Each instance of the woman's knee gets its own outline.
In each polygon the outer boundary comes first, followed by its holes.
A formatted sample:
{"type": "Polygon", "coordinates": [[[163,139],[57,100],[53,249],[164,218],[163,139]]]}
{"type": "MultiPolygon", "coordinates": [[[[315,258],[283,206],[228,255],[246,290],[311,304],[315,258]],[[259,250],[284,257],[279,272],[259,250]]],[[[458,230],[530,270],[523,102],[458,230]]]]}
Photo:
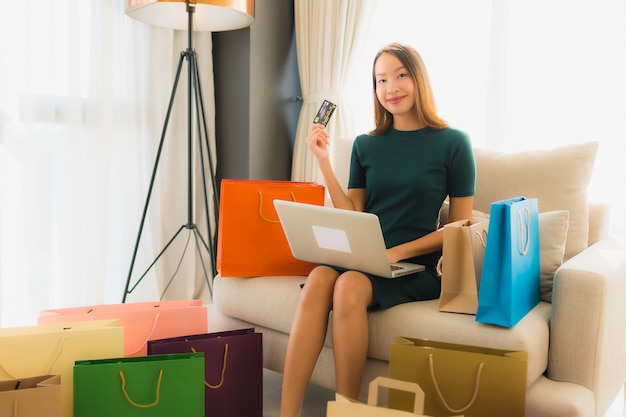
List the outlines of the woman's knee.
{"type": "Polygon", "coordinates": [[[318,303],[322,302],[326,303],[330,306],[332,303],[333,293],[336,280],[339,276],[339,272],[327,266],[316,266],[311,272],[306,279],[302,292],[301,297],[302,302],[310,301],[314,303],[318,303]]]}
{"type": "Polygon", "coordinates": [[[342,310],[350,311],[354,309],[365,309],[373,303],[373,291],[371,282],[367,276],[359,272],[353,271],[349,271],[339,276],[334,286],[333,297],[333,301],[334,309],[336,313],[342,310]]]}

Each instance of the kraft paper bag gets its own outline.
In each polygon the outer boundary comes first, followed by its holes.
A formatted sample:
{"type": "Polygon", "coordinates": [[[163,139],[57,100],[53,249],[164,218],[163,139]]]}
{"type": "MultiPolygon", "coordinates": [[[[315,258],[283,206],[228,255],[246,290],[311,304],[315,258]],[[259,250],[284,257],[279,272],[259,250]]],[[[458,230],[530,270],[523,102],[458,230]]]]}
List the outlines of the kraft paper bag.
{"type": "Polygon", "coordinates": [[[298,260],[293,257],[272,201],[278,199],[320,205],[324,205],[324,186],[311,182],[224,179],[221,183],[217,253],[217,269],[222,277],[307,275],[315,265],[311,263],[298,260]]]}
{"type": "Polygon", "coordinates": [[[524,196],[492,203],[490,213],[488,236],[483,265],[476,317],[478,322],[508,327],[512,327],[540,302],[540,243],[538,217],[538,199],[526,199],[524,196]]]}
{"type": "Polygon", "coordinates": [[[441,292],[439,300],[439,310],[445,312],[476,314],[478,306],[478,297],[489,221],[473,222],[469,219],[446,224],[443,229],[443,242],[442,257],[438,266],[441,274],[441,292]]]}
{"type": "Polygon", "coordinates": [[[10,380],[0,381],[0,417],[61,417],[62,413],[62,404],[61,379],[59,375],[46,375],[10,380]]]}
{"type": "Polygon", "coordinates": [[[378,377],[370,382],[369,387],[367,404],[348,399],[336,393],[336,400],[327,402],[327,417],[408,417],[423,416],[424,400],[424,393],[421,389],[418,384],[384,377],[378,377]],[[378,392],[381,387],[402,391],[408,393],[413,396],[412,411],[404,411],[391,408],[378,407],[378,392]]]}
{"type": "Polygon", "coordinates": [[[62,405],[62,417],[72,417],[73,389],[73,367],[76,360],[117,357],[123,355],[123,329],[120,325],[118,320],[98,320],[98,321],[43,325],[0,329],[0,380],[12,380],[44,375],[60,375],[61,379],[62,405]]]}
{"type": "Polygon", "coordinates": [[[204,381],[205,393],[205,416],[236,417],[263,417],[263,357],[262,334],[250,328],[245,329],[194,335],[150,341],[148,347],[149,354],[183,353],[188,352],[203,352],[205,359],[204,381]]]}
{"type": "MultiPolygon", "coordinates": [[[[409,338],[399,337],[391,346],[390,353],[389,374],[391,378],[417,383],[425,393],[424,414],[436,417],[448,417],[454,415],[463,415],[467,417],[524,417],[526,394],[527,352],[495,349],[409,338]]],[[[412,409],[412,398],[404,393],[396,391],[389,391],[389,406],[407,411],[412,409]]]]}
{"type": "Polygon", "coordinates": [[[207,332],[208,326],[207,307],[203,305],[201,300],[170,300],[166,301],[145,302],[99,305],[48,310],[41,311],[38,320],[39,324],[74,322],[110,319],[119,319],[121,325],[124,329],[124,356],[143,356],[147,354],[147,341],[168,337],[207,332]]]}
{"type": "Polygon", "coordinates": [[[204,417],[204,360],[202,352],[189,354],[159,355],[115,358],[111,359],[77,361],[74,368],[74,417],[108,417],[117,416],[132,417],[136,416],[147,417],[204,417]]]}

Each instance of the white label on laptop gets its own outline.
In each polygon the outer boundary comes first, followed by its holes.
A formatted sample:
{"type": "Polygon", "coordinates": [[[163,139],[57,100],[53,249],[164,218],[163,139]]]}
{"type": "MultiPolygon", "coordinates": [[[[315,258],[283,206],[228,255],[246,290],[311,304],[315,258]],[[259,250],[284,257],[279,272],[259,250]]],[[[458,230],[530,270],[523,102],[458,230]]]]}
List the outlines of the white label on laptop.
{"type": "Polygon", "coordinates": [[[349,253],[353,253],[352,252],[345,230],[313,225],[312,228],[317,244],[320,248],[349,253]]]}

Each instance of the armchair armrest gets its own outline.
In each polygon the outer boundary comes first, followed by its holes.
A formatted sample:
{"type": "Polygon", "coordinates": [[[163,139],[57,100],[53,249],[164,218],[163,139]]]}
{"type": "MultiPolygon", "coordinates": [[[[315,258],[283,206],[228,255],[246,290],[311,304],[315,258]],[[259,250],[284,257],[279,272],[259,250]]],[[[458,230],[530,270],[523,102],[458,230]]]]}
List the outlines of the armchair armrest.
{"type": "Polygon", "coordinates": [[[624,326],[626,315],[626,245],[612,237],[606,237],[566,262],[555,273],[552,306],[548,377],[553,380],[579,384],[593,391],[596,398],[596,416],[600,410],[606,410],[626,380],[626,332],[624,326]]]}

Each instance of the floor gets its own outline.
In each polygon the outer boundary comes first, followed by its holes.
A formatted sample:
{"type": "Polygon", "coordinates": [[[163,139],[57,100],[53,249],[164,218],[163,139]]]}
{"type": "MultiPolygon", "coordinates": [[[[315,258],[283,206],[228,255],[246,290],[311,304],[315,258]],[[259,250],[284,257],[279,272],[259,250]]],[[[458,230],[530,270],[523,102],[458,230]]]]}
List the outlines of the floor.
{"type": "MultiPolygon", "coordinates": [[[[265,369],[264,372],[264,404],[263,417],[279,417],[280,398],[282,379],[282,374],[265,369]]],[[[312,384],[308,387],[300,417],[326,417],[326,402],[334,399],[334,392],[324,388],[312,384]]]]}
{"type": "MultiPolygon", "coordinates": [[[[282,374],[264,369],[264,408],[263,417],[278,417],[279,413],[281,384],[282,382],[282,374]]],[[[318,386],[310,385],[307,391],[302,412],[300,417],[326,417],[326,403],[334,398],[334,392],[318,386]]],[[[605,417],[626,417],[624,390],[622,390],[610,408],[605,415],[605,417]]]]}

